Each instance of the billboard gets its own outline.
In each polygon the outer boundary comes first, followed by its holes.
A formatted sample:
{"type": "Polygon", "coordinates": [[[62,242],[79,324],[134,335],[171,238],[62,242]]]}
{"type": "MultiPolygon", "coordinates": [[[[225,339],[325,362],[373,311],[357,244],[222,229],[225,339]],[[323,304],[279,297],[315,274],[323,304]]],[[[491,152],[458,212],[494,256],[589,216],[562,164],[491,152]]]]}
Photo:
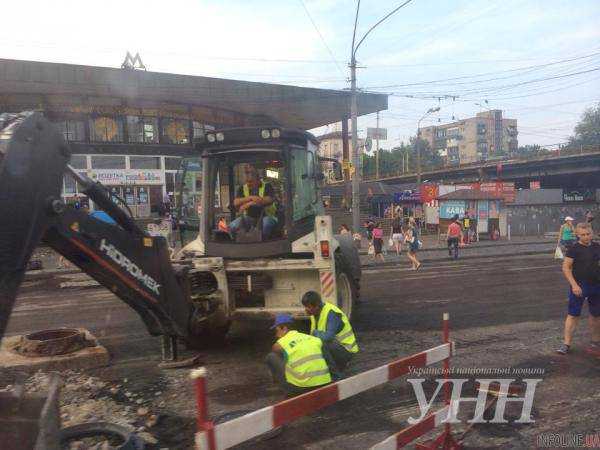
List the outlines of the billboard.
{"type": "Polygon", "coordinates": [[[454,215],[458,215],[459,217],[463,217],[465,213],[466,205],[466,201],[456,200],[451,200],[447,201],[440,201],[439,217],[442,219],[451,219],[454,215]]]}
{"type": "Polygon", "coordinates": [[[369,137],[374,140],[387,140],[387,129],[385,128],[374,128],[368,127],[367,130],[367,137],[369,137]]]}
{"type": "Polygon", "coordinates": [[[501,197],[506,203],[510,203],[514,202],[516,197],[515,184],[514,182],[507,182],[498,181],[494,182],[488,182],[480,183],[480,190],[483,192],[489,192],[501,197]]]}

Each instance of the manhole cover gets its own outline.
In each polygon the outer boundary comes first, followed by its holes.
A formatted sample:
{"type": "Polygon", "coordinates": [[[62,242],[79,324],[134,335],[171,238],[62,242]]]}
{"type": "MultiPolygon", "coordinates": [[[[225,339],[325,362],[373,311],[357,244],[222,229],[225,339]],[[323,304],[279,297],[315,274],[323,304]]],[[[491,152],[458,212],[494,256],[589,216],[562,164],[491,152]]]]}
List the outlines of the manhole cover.
{"type": "Polygon", "coordinates": [[[20,355],[32,357],[61,355],[71,353],[86,347],[92,346],[95,344],[87,340],[84,331],[77,329],[52,329],[36,332],[22,336],[20,340],[15,344],[12,350],[20,355]]]}

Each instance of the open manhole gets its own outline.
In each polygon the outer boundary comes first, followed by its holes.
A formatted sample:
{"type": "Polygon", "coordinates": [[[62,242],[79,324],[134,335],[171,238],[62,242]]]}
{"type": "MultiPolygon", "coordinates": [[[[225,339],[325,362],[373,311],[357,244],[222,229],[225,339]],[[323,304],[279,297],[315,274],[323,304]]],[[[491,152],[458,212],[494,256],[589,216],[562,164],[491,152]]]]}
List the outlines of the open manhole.
{"type": "Polygon", "coordinates": [[[62,355],[74,352],[86,347],[94,346],[95,344],[87,339],[84,330],[63,328],[64,329],[53,329],[40,331],[25,335],[15,344],[12,350],[17,353],[24,356],[33,357],[62,355]]]}

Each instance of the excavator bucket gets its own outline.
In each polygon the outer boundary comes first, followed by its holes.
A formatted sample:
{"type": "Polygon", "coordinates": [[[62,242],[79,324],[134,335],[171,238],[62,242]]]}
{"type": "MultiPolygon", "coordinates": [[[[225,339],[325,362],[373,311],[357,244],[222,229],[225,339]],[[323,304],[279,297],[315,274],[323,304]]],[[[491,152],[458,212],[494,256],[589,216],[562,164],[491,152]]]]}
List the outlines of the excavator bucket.
{"type": "Polygon", "coordinates": [[[43,235],[48,223],[48,219],[56,210],[61,208],[60,191],[63,176],[69,157],[69,150],[62,136],[52,124],[39,113],[21,113],[17,114],[0,114],[0,339],[3,337],[13,306],[18,289],[23,279],[28,261],[43,235]]]}

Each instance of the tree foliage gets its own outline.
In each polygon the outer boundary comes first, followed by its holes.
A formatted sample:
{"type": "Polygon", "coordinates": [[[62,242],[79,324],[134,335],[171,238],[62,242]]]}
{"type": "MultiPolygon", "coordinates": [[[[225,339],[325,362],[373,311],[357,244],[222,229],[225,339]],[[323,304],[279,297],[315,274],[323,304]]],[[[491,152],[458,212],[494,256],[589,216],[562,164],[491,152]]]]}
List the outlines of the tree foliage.
{"type": "MultiPolygon", "coordinates": [[[[380,150],[379,159],[379,170],[380,176],[393,175],[398,175],[404,173],[412,173],[416,172],[416,138],[411,138],[410,144],[403,143],[389,150],[380,150]]],[[[443,166],[443,158],[436,152],[432,151],[427,141],[420,139],[421,151],[421,166],[423,171],[439,168],[443,166]]],[[[374,177],[376,173],[376,155],[374,151],[371,155],[364,154],[363,159],[363,176],[368,177],[374,177]]]]}
{"type": "Polygon", "coordinates": [[[574,130],[574,135],[569,138],[569,146],[600,146],[600,102],[594,107],[592,107],[585,110],[580,121],[576,126],[574,130]]]}
{"type": "Polygon", "coordinates": [[[517,150],[513,156],[518,158],[522,158],[526,159],[535,158],[551,154],[550,150],[544,148],[537,144],[530,144],[523,146],[519,146],[517,150]]]}

